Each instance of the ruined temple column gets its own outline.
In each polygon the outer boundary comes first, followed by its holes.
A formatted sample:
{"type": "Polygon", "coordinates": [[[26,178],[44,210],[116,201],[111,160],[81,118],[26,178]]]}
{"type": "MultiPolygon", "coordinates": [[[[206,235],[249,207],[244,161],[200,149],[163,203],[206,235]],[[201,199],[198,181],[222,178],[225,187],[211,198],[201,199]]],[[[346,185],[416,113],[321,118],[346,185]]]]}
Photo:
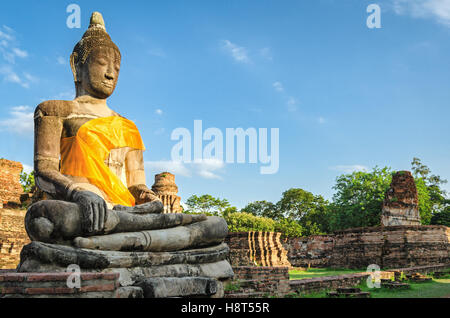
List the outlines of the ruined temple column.
{"type": "Polygon", "coordinates": [[[156,195],[160,198],[163,203],[164,207],[164,213],[181,213],[183,210],[180,204],[180,198],[177,194],[179,189],[175,183],[175,175],[168,172],[164,172],[159,174],[155,175],[155,182],[152,188],[156,195]]]}
{"type": "Polygon", "coordinates": [[[421,225],[418,204],[418,195],[414,179],[410,171],[400,171],[392,175],[392,181],[390,187],[386,193],[382,208],[381,223],[384,226],[407,225],[421,225]]]}

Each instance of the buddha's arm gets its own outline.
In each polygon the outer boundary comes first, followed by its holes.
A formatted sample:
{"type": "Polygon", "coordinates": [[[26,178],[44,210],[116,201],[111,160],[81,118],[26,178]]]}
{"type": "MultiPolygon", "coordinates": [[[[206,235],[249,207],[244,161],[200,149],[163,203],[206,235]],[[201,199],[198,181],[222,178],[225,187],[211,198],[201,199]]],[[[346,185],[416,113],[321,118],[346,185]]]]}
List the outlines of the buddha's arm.
{"type": "Polygon", "coordinates": [[[44,102],[36,108],[34,120],[35,124],[34,166],[36,177],[36,182],[39,188],[45,192],[60,199],[69,200],[72,181],[59,172],[60,148],[60,141],[63,128],[63,118],[57,114],[57,105],[51,102],[44,102]]]}
{"type": "Polygon", "coordinates": [[[155,193],[146,186],[146,182],[144,166],[143,154],[143,150],[132,150],[127,154],[125,162],[126,166],[126,173],[128,188],[131,193],[135,199],[137,204],[141,204],[152,201],[159,200],[155,193]]]}

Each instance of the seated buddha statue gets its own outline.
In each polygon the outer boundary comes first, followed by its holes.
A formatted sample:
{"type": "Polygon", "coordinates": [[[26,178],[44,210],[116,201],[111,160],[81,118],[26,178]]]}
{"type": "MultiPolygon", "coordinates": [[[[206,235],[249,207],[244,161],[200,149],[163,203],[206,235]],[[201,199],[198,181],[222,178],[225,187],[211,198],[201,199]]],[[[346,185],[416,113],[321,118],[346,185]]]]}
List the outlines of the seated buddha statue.
{"type": "Polygon", "coordinates": [[[144,144],[135,124],[109,108],[107,100],[115,90],[121,66],[121,53],[106,31],[102,15],[96,12],[92,15],[89,27],[71,54],[70,63],[75,82],[76,96],[73,101],[46,101],[37,106],[34,117],[35,123],[35,137],[34,164],[36,185],[51,199],[37,202],[29,208],[25,220],[27,233],[33,241],[66,245],[79,248],[125,251],[172,251],[220,243],[226,234],[227,226],[223,219],[201,215],[163,214],[163,205],[154,192],[146,186],[143,156],[144,144]]]}

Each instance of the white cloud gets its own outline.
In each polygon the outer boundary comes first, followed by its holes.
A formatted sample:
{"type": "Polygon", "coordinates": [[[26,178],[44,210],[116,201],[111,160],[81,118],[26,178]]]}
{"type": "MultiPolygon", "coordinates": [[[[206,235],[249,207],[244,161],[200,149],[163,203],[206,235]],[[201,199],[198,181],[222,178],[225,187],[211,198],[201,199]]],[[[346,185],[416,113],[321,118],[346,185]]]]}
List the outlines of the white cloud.
{"type": "Polygon", "coordinates": [[[331,170],[333,170],[345,173],[352,173],[358,171],[363,171],[365,172],[369,170],[366,166],[362,165],[339,165],[331,167],[331,170]]]}
{"type": "Polygon", "coordinates": [[[24,50],[22,50],[18,48],[13,48],[12,50],[15,56],[22,58],[26,58],[28,55],[28,53],[24,50]]]}
{"type": "Polygon", "coordinates": [[[10,65],[5,65],[7,66],[0,67],[0,75],[3,75],[3,81],[18,84],[25,88],[29,88],[31,83],[35,83],[38,82],[38,78],[26,72],[23,72],[21,77],[18,75],[10,65]]]}
{"type": "Polygon", "coordinates": [[[218,173],[225,167],[225,163],[221,160],[209,159],[205,159],[189,163],[185,163],[180,161],[149,161],[145,162],[145,167],[150,170],[154,174],[164,172],[170,172],[177,175],[188,177],[197,176],[208,179],[221,179],[221,177],[218,173]]]}
{"type": "Polygon", "coordinates": [[[318,119],[318,123],[321,124],[322,124],[326,123],[326,119],[322,117],[319,117],[318,119]]]}
{"type": "Polygon", "coordinates": [[[34,113],[30,106],[17,106],[11,108],[10,113],[10,117],[6,119],[0,121],[0,130],[6,130],[18,133],[27,135],[28,134],[32,134],[34,129],[34,120],[33,122],[34,113]]]}
{"type": "Polygon", "coordinates": [[[288,111],[291,112],[293,112],[297,110],[298,101],[293,97],[289,97],[288,101],[287,102],[288,111]]]}
{"type": "Polygon", "coordinates": [[[414,18],[430,18],[435,20],[439,23],[443,24],[450,27],[450,0],[391,0],[394,12],[399,15],[409,15],[414,18]]]}
{"type": "Polygon", "coordinates": [[[273,83],[273,86],[275,90],[279,92],[283,92],[284,90],[284,88],[281,82],[277,81],[273,83]]]}
{"type": "Polygon", "coordinates": [[[57,59],[57,64],[62,65],[66,65],[67,63],[65,58],[61,56],[58,56],[57,59]]]}
{"type": "Polygon", "coordinates": [[[164,112],[160,109],[156,109],[155,112],[157,115],[162,115],[163,113],[164,112]]]}
{"type": "Polygon", "coordinates": [[[223,40],[222,43],[222,47],[232,56],[235,61],[242,63],[250,63],[250,59],[248,56],[247,50],[243,47],[239,47],[239,46],[233,43],[228,40],[223,40]]]}
{"type": "Polygon", "coordinates": [[[31,166],[26,164],[22,164],[23,166],[23,172],[27,173],[28,174],[29,174],[35,169],[31,166]]]}

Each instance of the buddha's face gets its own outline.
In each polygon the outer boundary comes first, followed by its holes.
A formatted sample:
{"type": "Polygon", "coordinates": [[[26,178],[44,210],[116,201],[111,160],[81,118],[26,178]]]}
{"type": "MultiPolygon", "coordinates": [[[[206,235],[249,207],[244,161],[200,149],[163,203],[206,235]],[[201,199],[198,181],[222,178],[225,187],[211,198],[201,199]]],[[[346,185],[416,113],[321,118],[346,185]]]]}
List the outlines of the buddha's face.
{"type": "Polygon", "coordinates": [[[84,90],[90,95],[97,98],[106,99],[114,92],[118,79],[120,68],[120,55],[114,48],[106,47],[95,47],[90,53],[85,63],[81,66],[80,71],[81,73],[79,79],[84,90]]]}

